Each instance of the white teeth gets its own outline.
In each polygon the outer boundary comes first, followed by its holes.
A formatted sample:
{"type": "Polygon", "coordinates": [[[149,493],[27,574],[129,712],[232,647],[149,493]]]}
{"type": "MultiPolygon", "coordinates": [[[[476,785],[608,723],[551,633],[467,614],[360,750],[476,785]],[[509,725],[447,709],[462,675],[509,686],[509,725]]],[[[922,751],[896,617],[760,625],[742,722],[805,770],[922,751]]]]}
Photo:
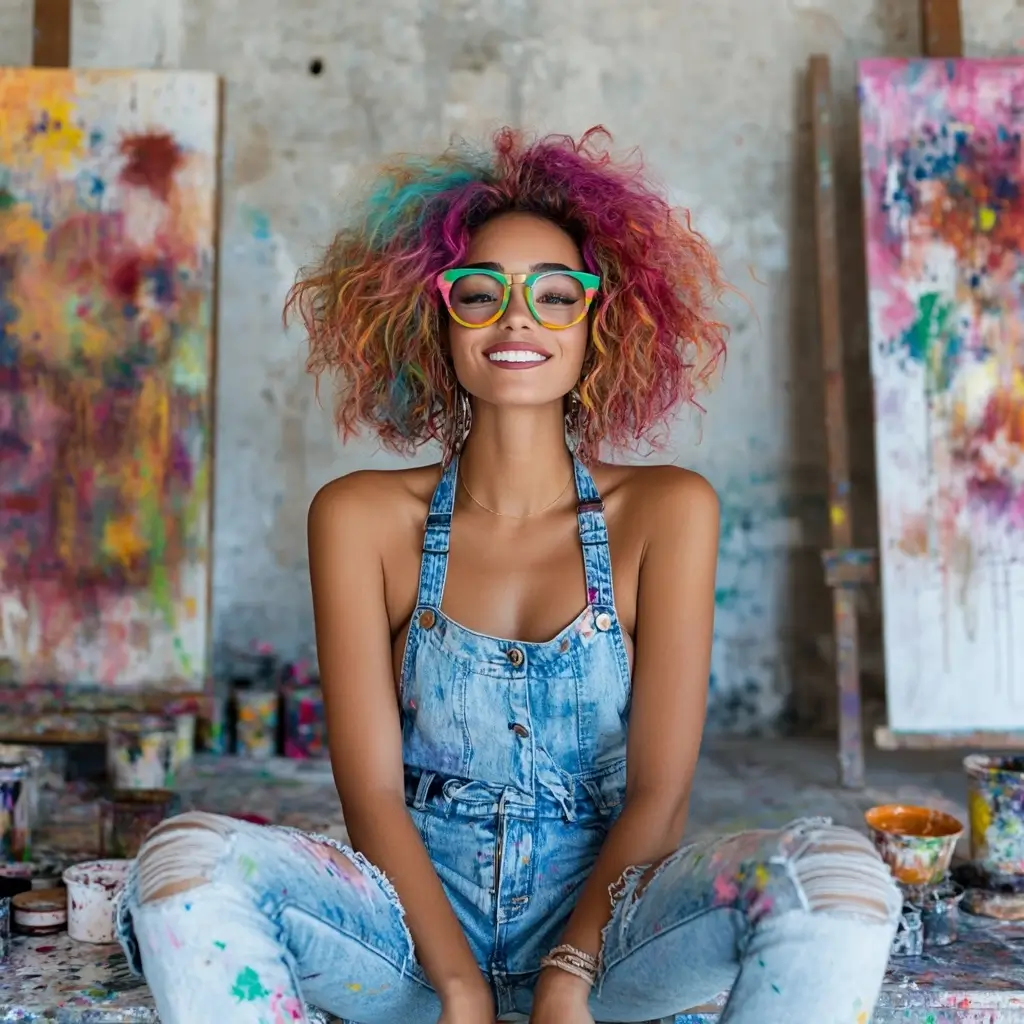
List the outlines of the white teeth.
{"type": "Polygon", "coordinates": [[[523,350],[509,350],[505,351],[494,352],[488,355],[488,359],[493,362],[524,363],[533,363],[545,361],[547,357],[541,353],[523,350]]]}

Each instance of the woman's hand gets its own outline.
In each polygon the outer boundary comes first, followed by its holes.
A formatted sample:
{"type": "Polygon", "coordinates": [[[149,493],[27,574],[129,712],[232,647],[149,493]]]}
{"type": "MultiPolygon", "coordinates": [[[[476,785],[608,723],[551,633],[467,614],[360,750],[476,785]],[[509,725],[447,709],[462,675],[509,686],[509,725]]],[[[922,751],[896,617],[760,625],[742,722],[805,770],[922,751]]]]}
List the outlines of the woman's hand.
{"type": "Polygon", "coordinates": [[[481,975],[481,984],[468,987],[463,987],[441,994],[442,1012],[437,1024],[495,1024],[496,1013],[491,992],[481,975]]]}
{"type": "Polygon", "coordinates": [[[547,968],[542,971],[535,988],[529,1024],[596,1024],[588,1006],[591,986],[583,980],[556,968],[547,968]]]}

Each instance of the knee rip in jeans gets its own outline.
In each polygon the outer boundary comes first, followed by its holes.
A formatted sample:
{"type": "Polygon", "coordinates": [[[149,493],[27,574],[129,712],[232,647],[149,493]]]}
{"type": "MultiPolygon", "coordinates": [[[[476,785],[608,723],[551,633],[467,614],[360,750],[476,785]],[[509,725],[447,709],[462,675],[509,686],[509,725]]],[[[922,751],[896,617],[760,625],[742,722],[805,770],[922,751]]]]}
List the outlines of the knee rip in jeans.
{"type": "Polygon", "coordinates": [[[790,870],[803,894],[807,909],[812,912],[826,912],[857,915],[878,923],[896,923],[901,909],[902,899],[888,869],[867,837],[849,828],[830,824],[821,824],[810,828],[806,834],[806,843],[790,864],[790,870]]]}
{"type": "MultiPolygon", "coordinates": [[[[895,923],[900,913],[902,899],[888,869],[868,839],[850,828],[815,822],[803,827],[805,842],[794,856],[779,859],[778,864],[785,864],[795,883],[807,911],[858,915],[879,923],[895,923]]],[[[648,886],[686,852],[683,848],[650,865],[629,867],[609,890],[613,910],[623,899],[627,899],[626,923],[631,917],[648,886]]]]}
{"type": "MultiPolygon", "coordinates": [[[[238,823],[218,815],[205,812],[189,812],[160,823],[149,835],[139,852],[137,866],[139,903],[151,903],[207,884],[226,849],[230,837],[238,828],[238,823]]],[[[340,851],[329,847],[329,854],[343,873],[355,876],[360,872],[340,851]]]]}

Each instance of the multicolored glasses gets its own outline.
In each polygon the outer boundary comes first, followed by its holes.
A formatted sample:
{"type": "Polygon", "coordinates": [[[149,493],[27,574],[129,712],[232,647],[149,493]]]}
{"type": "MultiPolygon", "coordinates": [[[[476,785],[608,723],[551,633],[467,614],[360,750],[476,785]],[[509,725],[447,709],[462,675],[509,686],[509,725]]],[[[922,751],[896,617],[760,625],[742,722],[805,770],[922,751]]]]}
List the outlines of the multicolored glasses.
{"type": "Polygon", "coordinates": [[[507,274],[486,268],[454,268],[438,274],[436,282],[451,318],[466,328],[481,328],[491,325],[501,318],[509,304],[513,284],[522,283],[529,312],[538,323],[548,329],[561,330],[574,326],[585,318],[600,285],[600,277],[590,273],[566,270],[548,270],[526,274],[507,274]]]}

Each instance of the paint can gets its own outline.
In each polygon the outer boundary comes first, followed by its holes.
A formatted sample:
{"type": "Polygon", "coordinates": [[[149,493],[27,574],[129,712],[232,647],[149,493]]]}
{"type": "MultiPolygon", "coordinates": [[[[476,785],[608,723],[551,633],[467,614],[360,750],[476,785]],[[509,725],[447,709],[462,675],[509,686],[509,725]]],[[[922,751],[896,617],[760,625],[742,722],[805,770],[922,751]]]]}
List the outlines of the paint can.
{"type": "Polygon", "coordinates": [[[6,896],[0,896],[0,963],[8,958],[11,948],[11,898],[6,896]]]}
{"type": "Polygon", "coordinates": [[[1024,876],[1024,756],[993,756],[973,754],[964,758],[963,766],[968,778],[968,806],[970,822],[970,855],[975,867],[981,872],[989,885],[996,886],[1004,882],[1010,883],[1024,876]]]}
{"type": "Polygon", "coordinates": [[[223,755],[228,753],[226,700],[222,697],[213,697],[209,703],[209,717],[199,717],[197,725],[199,733],[198,745],[203,751],[216,755],[223,755]]]}
{"type": "Polygon", "coordinates": [[[925,894],[921,902],[924,948],[941,947],[955,943],[959,934],[960,906],[966,890],[956,882],[948,881],[925,894]]]}
{"type": "Polygon", "coordinates": [[[276,753],[279,704],[279,694],[274,690],[237,689],[236,694],[237,720],[237,754],[256,759],[272,758],[276,753]]]}
{"type": "Polygon", "coordinates": [[[284,752],[286,757],[298,759],[314,759],[326,756],[326,729],[322,694],[319,686],[305,686],[288,690],[285,699],[285,727],[284,752]]]}
{"type": "Polygon", "coordinates": [[[175,813],[179,798],[173,791],[164,789],[116,791],[101,806],[103,822],[102,830],[101,853],[117,858],[134,858],[148,833],[165,819],[175,813]]]}
{"type": "Polygon", "coordinates": [[[922,913],[920,908],[908,903],[904,903],[896,933],[892,941],[891,950],[891,956],[921,956],[924,947],[923,934],[922,913]]]}
{"type": "Polygon", "coordinates": [[[175,716],[175,743],[173,761],[173,767],[175,771],[192,760],[195,752],[196,715],[191,713],[182,713],[175,716]]]}
{"type": "Polygon", "coordinates": [[[40,796],[46,761],[44,749],[25,745],[0,743],[0,765],[26,764],[30,772],[26,781],[29,820],[34,826],[40,822],[41,806],[40,796]]]}
{"type": "Polygon", "coordinates": [[[68,917],[68,903],[67,890],[63,888],[53,888],[22,893],[12,898],[14,930],[27,936],[39,936],[59,933],[67,927],[68,917]]]}
{"type": "Polygon", "coordinates": [[[92,943],[111,943],[115,941],[114,911],[116,898],[124,884],[130,866],[133,862],[129,860],[97,860],[72,866],[64,872],[63,877],[67,890],[67,924],[69,937],[77,941],[92,943]]]}
{"type": "Polygon", "coordinates": [[[31,859],[31,821],[30,817],[32,769],[29,761],[13,764],[0,764],[0,861],[25,861],[31,859]]]}
{"type": "Polygon", "coordinates": [[[177,737],[175,723],[160,715],[112,715],[108,721],[107,744],[107,759],[108,771],[117,790],[169,788],[173,783],[174,754],[177,737]]]}
{"type": "Polygon", "coordinates": [[[869,809],[864,815],[873,843],[895,879],[901,885],[912,890],[921,889],[941,883],[947,875],[957,841],[964,831],[964,825],[949,814],[930,808],[906,805],[881,805],[869,809]]]}

